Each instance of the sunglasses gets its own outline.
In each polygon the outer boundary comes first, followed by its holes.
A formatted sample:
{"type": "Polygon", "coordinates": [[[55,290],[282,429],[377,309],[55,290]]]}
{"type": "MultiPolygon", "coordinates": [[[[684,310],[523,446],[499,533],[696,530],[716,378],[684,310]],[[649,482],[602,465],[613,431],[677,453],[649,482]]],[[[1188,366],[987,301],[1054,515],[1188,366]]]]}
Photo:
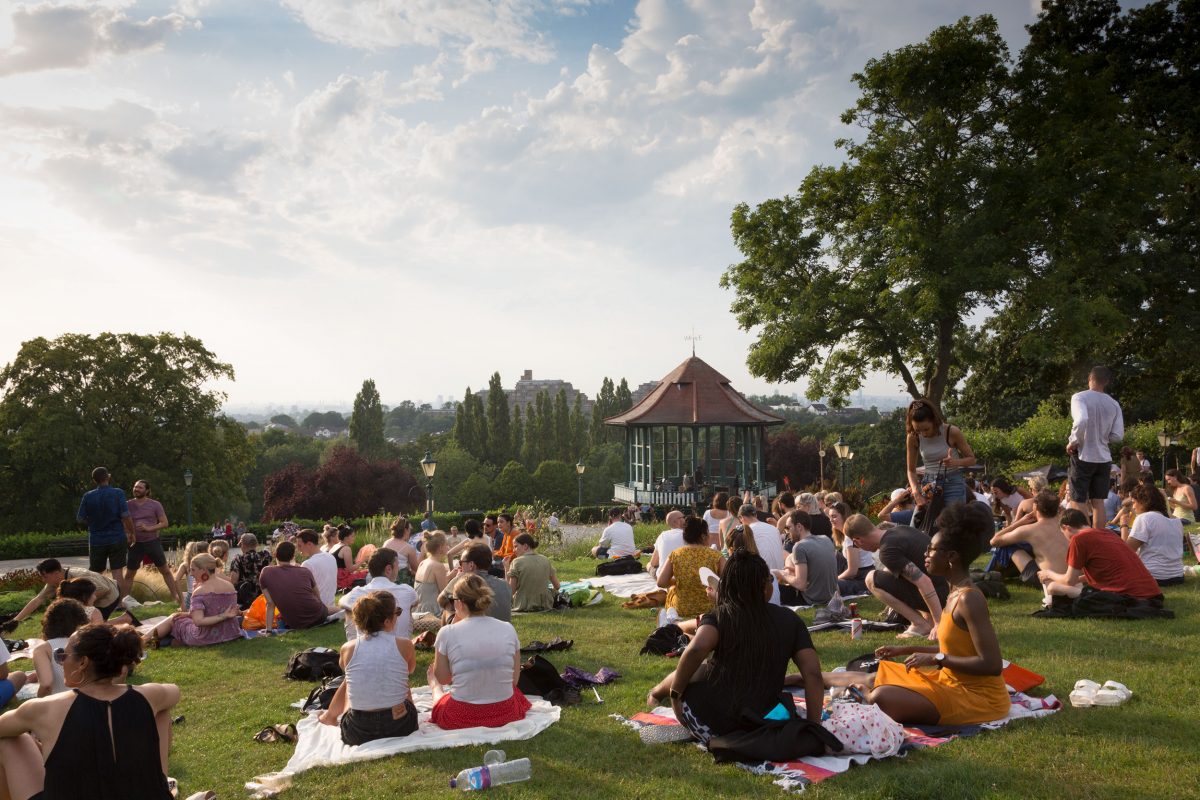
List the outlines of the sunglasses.
{"type": "Polygon", "coordinates": [[[67,653],[65,648],[58,648],[53,651],[53,658],[54,662],[60,665],[64,664],[67,658],[67,653]]]}

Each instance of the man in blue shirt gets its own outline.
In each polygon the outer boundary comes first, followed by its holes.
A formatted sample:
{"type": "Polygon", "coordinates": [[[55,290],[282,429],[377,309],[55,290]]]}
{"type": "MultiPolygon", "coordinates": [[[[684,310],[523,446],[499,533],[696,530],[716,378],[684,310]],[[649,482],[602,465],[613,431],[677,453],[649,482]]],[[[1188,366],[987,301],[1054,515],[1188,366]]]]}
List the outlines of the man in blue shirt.
{"type": "Polygon", "coordinates": [[[135,532],[124,492],[110,485],[110,472],[104,467],[96,467],[91,474],[97,487],[83,496],[77,515],[78,522],[87,524],[89,532],[89,569],[102,575],[107,564],[113,578],[119,585],[122,598],[129,594],[131,581],[126,579],[124,570],[128,548],[134,540],[135,532]]]}

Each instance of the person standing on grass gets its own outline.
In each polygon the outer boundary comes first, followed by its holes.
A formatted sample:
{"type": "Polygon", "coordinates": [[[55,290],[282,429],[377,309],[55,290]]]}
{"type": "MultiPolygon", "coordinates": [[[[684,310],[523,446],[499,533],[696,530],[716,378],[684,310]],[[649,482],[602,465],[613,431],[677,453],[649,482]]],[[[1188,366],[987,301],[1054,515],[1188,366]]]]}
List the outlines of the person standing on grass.
{"type": "Polygon", "coordinates": [[[159,572],[172,597],[183,608],[183,598],[172,573],[168,568],[160,534],[168,525],[168,519],[160,502],[152,498],[150,484],[144,479],[139,479],[132,488],[134,498],[127,503],[134,530],[134,541],[129,548],[126,563],[125,581],[131,585],[136,576],[144,557],[148,557],[159,572]]]}
{"type": "Polygon", "coordinates": [[[122,597],[128,596],[131,583],[125,573],[128,548],[135,540],[135,531],[124,492],[110,485],[111,475],[105,467],[99,466],[92,471],[92,478],[97,486],[83,496],[77,514],[77,520],[88,525],[89,553],[89,568],[92,572],[103,573],[106,566],[117,583],[122,597]]]}
{"type": "Polygon", "coordinates": [[[1122,410],[1118,402],[1105,392],[1111,381],[1111,373],[1107,367],[1095,366],[1089,373],[1087,390],[1074,394],[1071,399],[1072,426],[1066,450],[1070,457],[1069,477],[1071,506],[1085,512],[1091,512],[1093,528],[1104,528],[1104,501],[1107,497],[1112,458],[1110,444],[1124,438],[1124,427],[1122,410]]]}

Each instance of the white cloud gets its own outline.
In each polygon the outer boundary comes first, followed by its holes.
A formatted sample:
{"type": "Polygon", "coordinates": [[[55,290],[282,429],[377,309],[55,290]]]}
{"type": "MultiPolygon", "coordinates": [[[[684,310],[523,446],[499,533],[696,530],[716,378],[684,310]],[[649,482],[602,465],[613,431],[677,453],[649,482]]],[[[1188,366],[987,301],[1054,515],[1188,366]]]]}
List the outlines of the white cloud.
{"type": "Polygon", "coordinates": [[[108,56],[129,54],[159,48],[172,35],[193,24],[184,15],[174,12],[141,20],[131,19],[122,11],[103,4],[75,5],[42,4],[16,7],[12,14],[13,42],[6,50],[0,52],[0,76],[62,68],[83,68],[108,56]]]}

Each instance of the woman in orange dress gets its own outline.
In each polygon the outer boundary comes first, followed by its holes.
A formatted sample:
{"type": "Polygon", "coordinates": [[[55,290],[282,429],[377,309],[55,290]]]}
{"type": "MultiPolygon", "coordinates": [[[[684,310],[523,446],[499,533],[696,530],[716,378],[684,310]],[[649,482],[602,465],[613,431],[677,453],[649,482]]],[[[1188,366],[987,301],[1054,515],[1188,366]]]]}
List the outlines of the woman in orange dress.
{"type": "Polygon", "coordinates": [[[937,628],[938,646],[882,646],[875,651],[880,659],[907,656],[903,663],[882,659],[877,673],[826,673],[826,685],[860,685],[871,687],[867,699],[901,724],[933,725],[968,725],[1006,718],[1010,710],[1009,694],[1001,676],[1002,664],[1000,649],[983,594],[973,585],[967,569],[981,551],[981,535],[992,527],[990,516],[977,504],[952,504],[938,518],[939,531],[930,542],[925,564],[928,574],[945,576],[952,588],[937,628]]]}

